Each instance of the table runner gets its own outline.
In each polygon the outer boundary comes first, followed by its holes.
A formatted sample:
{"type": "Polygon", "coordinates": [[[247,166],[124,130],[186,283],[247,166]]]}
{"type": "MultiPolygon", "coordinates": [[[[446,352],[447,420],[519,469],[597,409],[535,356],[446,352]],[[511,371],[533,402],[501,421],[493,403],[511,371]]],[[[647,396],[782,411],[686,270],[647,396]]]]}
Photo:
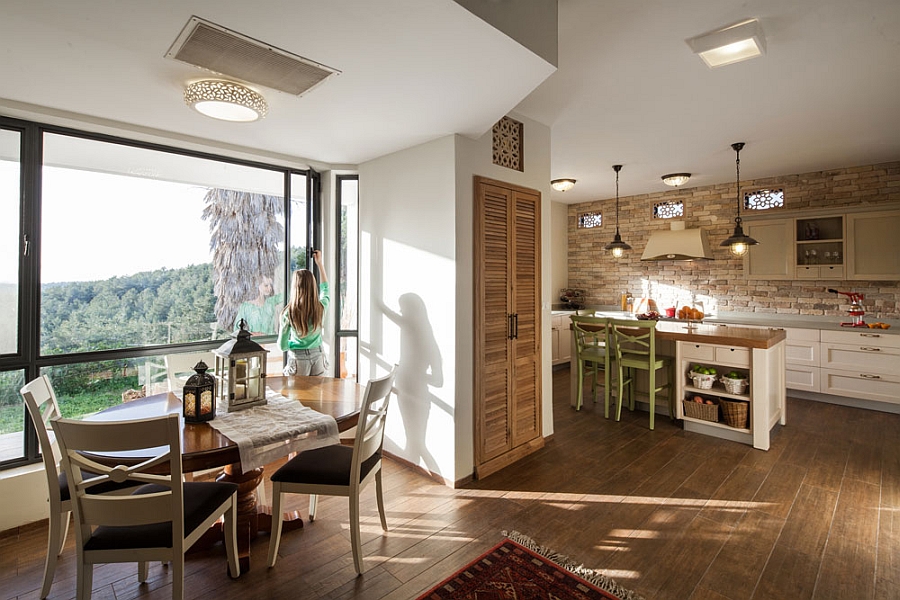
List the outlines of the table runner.
{"type": "Polygon", "coordinates": [[[339,443],[338,427],[334,417],[320,413],[304,406],[297,400],[287,398],[267,388],[266,392],[267,404],[235,412],[217,412],[216,417],[207,423],[236,443],[240,453],[242,470],[247,471],[260,467],[291,453],[339,443]]]}

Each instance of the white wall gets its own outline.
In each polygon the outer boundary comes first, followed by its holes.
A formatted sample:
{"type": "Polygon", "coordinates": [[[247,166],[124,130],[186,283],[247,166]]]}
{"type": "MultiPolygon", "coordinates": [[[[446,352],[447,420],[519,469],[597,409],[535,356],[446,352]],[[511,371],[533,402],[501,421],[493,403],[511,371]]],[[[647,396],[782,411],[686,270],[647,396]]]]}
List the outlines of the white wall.
{"type": "Polygon", "coordinates": [[[43,463],[39,463],[0,472],[0,531],[48,518],[49,512],[49,502],[46,477],[43,467],[43,463]]]}
{"type": "Polygon", "coordinates": [[[559,290],[568,286],[568,205],[558,202],[551,202],[551,256],[550,291],[553,304],[559,302],[559,290]]]}
{"type": "Polygon", "coordinates": [[[392,410],[386,432],[385,450],[454,482],[457,476],[454,455],[454,422],[456,415],[456,265],[454,137],[449,136],[360,165],[360,330],[360,382],[381,374],[391,365],[400,362],[396,382],[396,409],[392,410]]]}

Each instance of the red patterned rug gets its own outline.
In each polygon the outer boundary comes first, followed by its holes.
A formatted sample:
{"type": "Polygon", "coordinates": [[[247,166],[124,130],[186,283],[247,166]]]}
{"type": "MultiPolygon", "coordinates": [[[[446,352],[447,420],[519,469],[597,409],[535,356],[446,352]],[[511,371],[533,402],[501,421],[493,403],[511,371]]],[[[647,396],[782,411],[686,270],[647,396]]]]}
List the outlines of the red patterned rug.
{"type": "Polygon", "coordinates": [[[640,596],[622,587],[601,573],[577,566],[567,559],[541,547],[528,537],[512,531],[508,537],[484,554],[421,596],[416,600],[627,600],[643,600],[640,596]]]}

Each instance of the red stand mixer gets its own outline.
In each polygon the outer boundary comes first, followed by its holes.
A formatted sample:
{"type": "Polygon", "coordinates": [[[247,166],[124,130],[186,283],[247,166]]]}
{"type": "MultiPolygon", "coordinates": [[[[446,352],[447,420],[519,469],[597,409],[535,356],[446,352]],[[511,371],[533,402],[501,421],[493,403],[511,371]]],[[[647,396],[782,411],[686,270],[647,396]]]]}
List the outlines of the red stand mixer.
{"type": "Polygon", "coordinates": [[[863,319],[865,312],[861,302],[864,298],[864,294],[852,292],[844,292],[829,288],[827,291],[829,292],[849,296],[851,303],[848,313],[851,318],[851,322],[844,322],[840,323],[841,326],[854,327],[866,327],[867,325],[863,319]]]}

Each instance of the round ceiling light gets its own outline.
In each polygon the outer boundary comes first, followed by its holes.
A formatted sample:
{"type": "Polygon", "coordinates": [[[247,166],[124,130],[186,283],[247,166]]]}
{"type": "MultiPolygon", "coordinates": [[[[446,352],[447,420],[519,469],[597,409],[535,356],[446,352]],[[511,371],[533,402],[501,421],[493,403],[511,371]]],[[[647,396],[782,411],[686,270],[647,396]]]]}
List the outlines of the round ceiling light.
{"type": "Polygon", "coordinates": [[[190,84],[185,88],[184,97],[186,104],[202,114],[217,119],[236,122],[250,122],[265,117],[268,107],[266,100],[262,95],[247,87],[234,82],[222,80],[202,80],[190,84]]]}
{"type": "Polygon", "coordinates": [[[689,179],[691,175],[690,173],[675,173],[662,176],[662,181],[667,185],[675,187],[685,184],[689,179]]]}
{"type": "Polygon", "coordinates": [[[576,179],[566,178],[561,178],[559,179],[555,179],[551,181],[551,187],[555,190],[562,192],[565,192],[573,188],[576,182],[576,179]]]}

